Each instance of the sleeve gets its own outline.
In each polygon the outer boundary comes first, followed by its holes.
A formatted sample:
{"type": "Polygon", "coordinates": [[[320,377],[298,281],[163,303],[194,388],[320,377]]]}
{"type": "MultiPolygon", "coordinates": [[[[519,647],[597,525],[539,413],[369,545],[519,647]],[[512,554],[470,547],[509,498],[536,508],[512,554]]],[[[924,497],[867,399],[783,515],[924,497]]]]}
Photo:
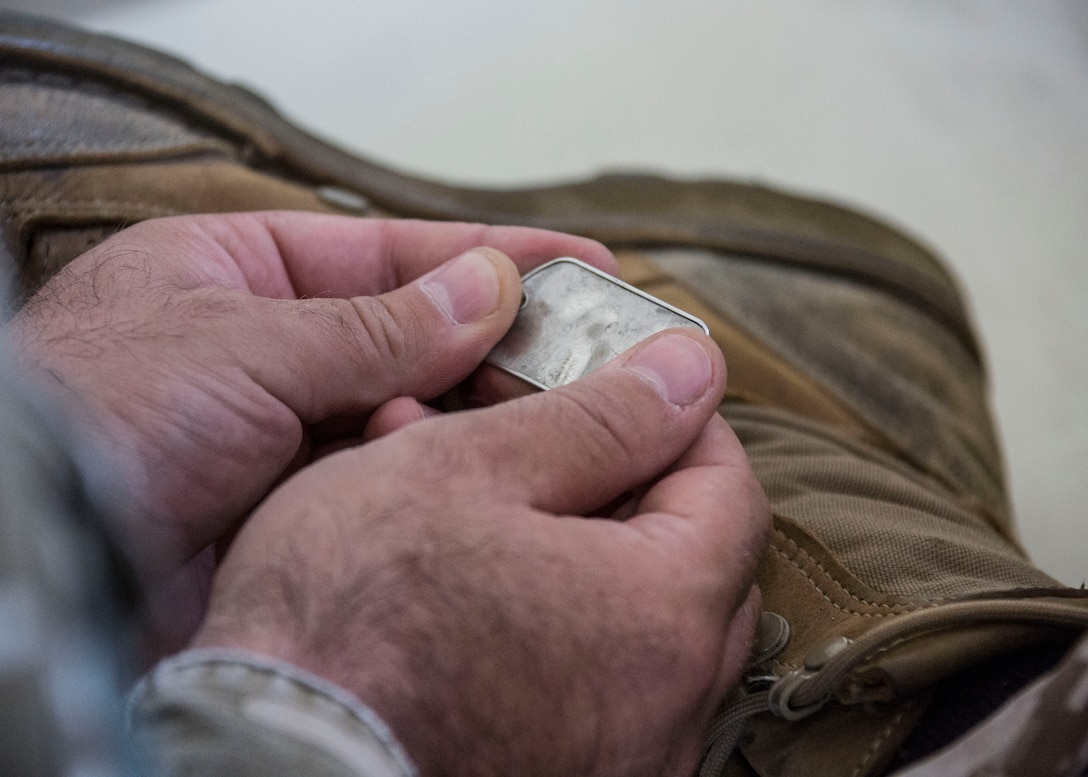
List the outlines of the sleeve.
{"type": "Polygon", "coordinates": [[[132,589],[121,558],[112,550],[77,459],[77,446],[65,421],[63,409],[50,402],[40,387],[23,378],[9,356],[0,330],[0,775],[48,775],[105,774],[132,777],[139,773],[122,733],[123,705],[117,689],[127,680],[129,649],[125,634],[132,589]]]}
{"type": "Polygon", "coordinates": [[[161,663],[135,687],[129,699],[128,723],[143,752],[154,754],[153,772],[166,775],[213,774],[239,777],[307,774],[313,777],[416,777],[416,770],[390,730],[372,710],[342,688],[290,664],[243,651],[191,650],[161,663]]]}

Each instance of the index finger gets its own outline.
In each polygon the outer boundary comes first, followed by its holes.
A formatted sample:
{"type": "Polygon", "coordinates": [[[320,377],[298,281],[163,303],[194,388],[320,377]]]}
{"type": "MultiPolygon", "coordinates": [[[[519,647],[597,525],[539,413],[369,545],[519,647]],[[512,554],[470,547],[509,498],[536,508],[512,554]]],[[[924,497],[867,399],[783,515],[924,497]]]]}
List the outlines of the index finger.
{"type": "Polygon", "coordinates": [[[297,297],[336,297],[373,296],[398,288],[473,247],[488,245],[508,255],[523,273],[542,262],[561,256],[574,256],[607,272],[617,273],[615,258],[603,245],[588,239],[549,231],[521,227],[410,220],[365,219],[298,212],[270,212],[249,214],[230,214],[247,230],[263,230],[268,234],[266,240],[232,240],[231,253],[254,293],[263,296],[283,296],[284,281],[297,297]]]}

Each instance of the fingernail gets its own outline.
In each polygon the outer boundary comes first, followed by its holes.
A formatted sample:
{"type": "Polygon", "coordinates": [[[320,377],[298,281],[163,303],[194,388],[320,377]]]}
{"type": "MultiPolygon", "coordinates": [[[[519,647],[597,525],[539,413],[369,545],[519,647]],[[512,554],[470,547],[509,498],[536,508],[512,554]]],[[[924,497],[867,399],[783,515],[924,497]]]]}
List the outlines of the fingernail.
{"type": "Polygon", "coordinates": [[[680,335],[666,335],[650,342],[632,355],[626,366],[645,377],[652,383],[662,397],[671,403],[680,407],[692,404],[705,394],[709,386],[712,373],[712,363],[706,350],[694,339],[680,335]]]}
{"type": "Polygon", "coordinates": [[[469,251],[437,268],[421,278],[419,282],[421,289],[454,324],[466,324],[482,319],[497,309],[499,301],[499,280],[494,265],[484,254],[474,251],[469,251]]]}

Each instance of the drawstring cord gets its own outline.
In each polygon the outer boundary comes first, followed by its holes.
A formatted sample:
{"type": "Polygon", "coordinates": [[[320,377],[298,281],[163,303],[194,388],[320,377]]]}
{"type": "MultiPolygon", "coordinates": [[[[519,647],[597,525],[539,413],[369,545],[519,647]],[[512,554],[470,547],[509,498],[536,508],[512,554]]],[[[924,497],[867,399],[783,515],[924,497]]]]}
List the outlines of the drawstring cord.
{"type": "Polygon", "coordinates": [[[769,691],[762,691],[754,693],[739,691],[736,699],[730,702],[712,722],[708,737],[709,745],[703,758],[698,777],[719,777],[723,774],[726,764],[740,740],[749,718],[768,709],[769,691]]]}

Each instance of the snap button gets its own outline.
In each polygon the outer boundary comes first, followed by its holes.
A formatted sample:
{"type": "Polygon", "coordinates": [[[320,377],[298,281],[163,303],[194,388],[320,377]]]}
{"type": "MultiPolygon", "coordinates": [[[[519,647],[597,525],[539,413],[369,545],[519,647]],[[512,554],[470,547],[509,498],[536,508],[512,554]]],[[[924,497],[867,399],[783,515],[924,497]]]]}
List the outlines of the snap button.
{"type": "Polygon", "coordinates": [[[779,614],[766,611],[761,614],[757,629],[751,663],[756,664],[762,663],[772,658],[780,653],[788,643],[791,635],[791,628],[787,620],[779,614]]]}

